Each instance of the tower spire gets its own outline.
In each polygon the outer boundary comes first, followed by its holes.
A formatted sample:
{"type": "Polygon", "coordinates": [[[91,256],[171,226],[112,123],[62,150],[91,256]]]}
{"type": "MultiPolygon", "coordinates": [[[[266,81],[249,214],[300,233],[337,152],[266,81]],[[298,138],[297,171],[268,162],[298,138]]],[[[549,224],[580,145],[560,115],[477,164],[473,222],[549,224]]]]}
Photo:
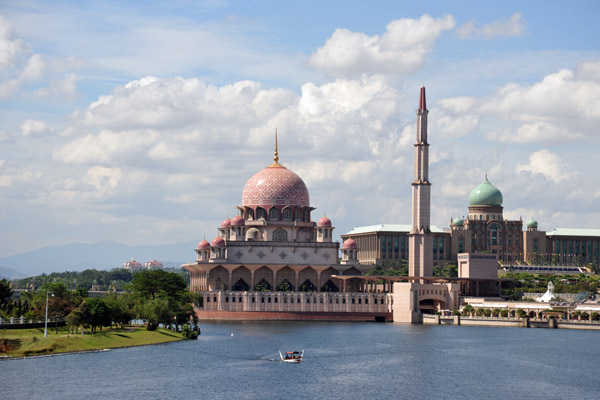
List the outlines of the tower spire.
{"type": "Polygon", "coordinates": [[[427,121],[428,111],[426,107],[425,87],[421,86],[420,91],[419,108],[417,112],[417,131],[415,147],[415,165],[414,180],[412,184],[412,226],[409,236],[409,275],[417,277],[423,277],[432,276],[433,257],[432,252],[432,240],[430,228],[430,183],[428,178],[429,160],[429,145],[427,139],[427,121]]]}
{"type": "Polygon", "coordinates": [[[420,88],[420,95],[419,106],[419,110],[426,110],[426,100],[425,87],[423,84],[420,88]]]}

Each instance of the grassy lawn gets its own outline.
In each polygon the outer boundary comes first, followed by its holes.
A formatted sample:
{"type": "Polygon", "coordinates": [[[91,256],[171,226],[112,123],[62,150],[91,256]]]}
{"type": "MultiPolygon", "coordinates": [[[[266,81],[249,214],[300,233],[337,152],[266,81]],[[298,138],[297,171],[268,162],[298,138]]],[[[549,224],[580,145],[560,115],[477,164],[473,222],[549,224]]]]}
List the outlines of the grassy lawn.
{"type": "Polygon", "coordinates": [[[96,334],[68,334],[68,327],[58,328],[58,335],[54,328],[48,330],[48,337],[44,338],[44,328],[19,330],[13,329],[0,331],[0,342],[4,339],[19,339],[21,343],[20,349],[3,353],[0,352],[0,356],[19,357],[79,351],[136,346],[170,342],[183,340],[182,334],[160,328],[155,331],[147,331],[144,326],[131,326],[124,329],[117,329],[105,328],[101,331],[98,329],[96,334]]]}

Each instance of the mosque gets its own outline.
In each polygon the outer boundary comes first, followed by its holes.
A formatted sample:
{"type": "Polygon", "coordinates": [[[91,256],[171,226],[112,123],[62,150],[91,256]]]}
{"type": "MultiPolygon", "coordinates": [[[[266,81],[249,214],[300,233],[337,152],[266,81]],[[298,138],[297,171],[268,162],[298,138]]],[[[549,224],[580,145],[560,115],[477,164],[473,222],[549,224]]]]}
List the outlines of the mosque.
{"type": "MultiPolygon", "coordinates": [[[[521,260],[523,252],[531,250],[544,255],[553,245],[552,233],[539,232],[535,220],[528,221],[528,230],[522,233],[522,221],[507,221],[502,216],[502,194],[486,179],[471,192],[468,219],[451,218],[451,230],[442,230],[430,224],[429,144],[427,137],[427,115],[425,88],[421,86],[417,122],[414,179],[412,183],[412,225],[379,225],[357,228],[344,235],[341,250],[338,242],[333,241],[333,222],[325,216],[313,223],[308,189],[300,177],[279,163],[276,133],[273,163],[252,176],[244,186],[237,215],[222,222],[215,237],[209,242],[203,239],[195,249],[196,260],[181,266],[191,275],[190,289],[200,294],[204,302],[195,312],[200,319],[321,320],[421,322],[421,314],[460,307],[460,296],[483,296],[499,298],[503,279],[498,279],[498,260],[521,260]],[[409,259],[409,276],[369,276],[364,274],[377,262],[409,259]],[[446,260],[455,261],[458,266],[458,277],[433,277],[433,264],[446,260]]],[[[599,233],[593,242],[583,238],[577,242],[564,240],[558,231],[558,250],[566,242],[570,252],[576,242],[579,249],[586,249],[586,257],[597,257],[599,233]]]]}
{"type": "Polygon", "coordinates": [[[330,313],[327,319],[334,318],[332,313],[344,313],[343,319],[375,318],[376,314],[384,318],[389,312],[386,293],[367,292],[365,280],[335,278],[341,276],[361,276],[372,267],[358,263],[356,243],[351,239],[344,240],[341,248],[342,258],[338,263],[339,243],[333,240],[334,225],[325,215],[315,223],[311,219],[312,208],[308,190],[302,178],[279,163],[276,135],[274,162],[251,177],[244,187],[237,216],[225,219],[218,229],[219,234],[210,241],[202,240],[196,248],[196,261],[181,266],[191,274],[190,289],[203,294],[203,308],[198,312],[199,318],[324,319],[320,313],[330,313]]]}

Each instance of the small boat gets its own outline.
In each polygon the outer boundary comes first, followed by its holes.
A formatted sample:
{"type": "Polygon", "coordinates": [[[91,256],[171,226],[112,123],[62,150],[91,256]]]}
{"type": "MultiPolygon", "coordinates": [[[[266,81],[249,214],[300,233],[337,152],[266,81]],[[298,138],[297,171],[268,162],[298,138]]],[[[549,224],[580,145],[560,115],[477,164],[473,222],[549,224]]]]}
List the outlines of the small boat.
{"type": "Polygon", "coordinates": [[[291,363],[298,363],[302,362],[303,357],[304,353],[304,349],[301,353],[297,351],[291,352],[285,352],[285,357],[279,350],[281,361],[291,363]]]}

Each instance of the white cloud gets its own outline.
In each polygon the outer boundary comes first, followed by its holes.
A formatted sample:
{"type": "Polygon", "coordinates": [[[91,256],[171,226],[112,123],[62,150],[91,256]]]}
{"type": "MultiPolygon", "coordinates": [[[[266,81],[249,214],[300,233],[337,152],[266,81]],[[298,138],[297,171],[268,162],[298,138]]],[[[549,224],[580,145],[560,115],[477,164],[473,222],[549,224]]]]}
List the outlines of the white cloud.
{"type": "Polygon", "coordinates": [[[63,98],[68,100],[72,100],[76,98],[78,93],[76,83],[78,79],[75,73],[71,73],[65,75],[63,79],[55,80],[51,81],[49,87],[45,87],[41,88],[34,92],[35,96],[44,98],[52,96],[54,97],[59,96],[63,98]]]}
{"type": "Polygon", "coordinates": [[[431,51],[436,40],[444,30],[454,29],[455,23],[454,18],[450,15],[435,19],[428,15],[424,15],[419,19],[410,19],[406,18],[391,21],[383,34],[370,36],[361,32],[353,32],[347,29],[337,29],[324,45],[313,52],[308,61],[309,65],[324,71],[330,76],[351,78],[367,74],[412,73],[423,64],[426,55],[431,51]]]}
{"type": "Polygon", "coordinates": [[[122,172],[120,168],[110,168],[99,166],[95,166],[87,170],[85,182],[95,188],[98,196],[101,197],[115,193],[122,178],[122,172]]]}
{"type": "Polygon", "coordinates": [[[21,135],[26,136],[37,137],[45,135],[51,132],[45,121],[29,119],[24,121],[21,125],[21,135]]]}
{"type": "Polygon", "coordinates": [[[529,164],[523,165],[517,165],[516,172],[530,172],[533,174],[540,174],[555,183],[559,183],[565,180],[577,177],[577,172],[569,172],[567,163],[566,163],[559,157],[546,149],[542,149],[532,154],[529,158],[529,164]]]}
{"type": "Polygon", "coordinates": [[[0,15],[0,71],[13,67],[21,62],[28,57],[31,52],[30,48],[22,39],[18,37],[11,23],[2,15],[0,15]]]}
{"type": "Polygon", "coordinates": [[[491,39],[498,36],[510,37],[521,36],[525,33],[525,23],[522,16],[519,12],[515,12],[508,21],[504,20],[500,20],[484,25],[480,28],[475,27],[475,20],[471,20],[456,29],[456,36],[462,39],[471,39],[474,37],[483,37],[486,39],[491,39]]]}
{"type": "Polygon", "coordinates": [[[18,37],[12,25],[4,16],[0,15],[0,100],[4,100],[14,95],[24,83],[35,81],[41,78],[45,69],[45,64],[40,54],[33,54],[32,50],[22,39],[18,37]]]}
{"type": "Polygon", "coordinates": [[[575,72],[565,69],[547,75],[540,81],[530,85],[508,84],[499,88],[495,93],[478,98],[474,97],[459,97],[440,100],[437,104],[437,115],[431,124],[446,137],[456,137],[467,136],[482,130],[486,139],[493,142],[518,144],[537,143],[544,145],[548,143],[571,143],[597,140],[597,127],[600,123],[600,62],[587,62],[578,66],[575,72]]]}

